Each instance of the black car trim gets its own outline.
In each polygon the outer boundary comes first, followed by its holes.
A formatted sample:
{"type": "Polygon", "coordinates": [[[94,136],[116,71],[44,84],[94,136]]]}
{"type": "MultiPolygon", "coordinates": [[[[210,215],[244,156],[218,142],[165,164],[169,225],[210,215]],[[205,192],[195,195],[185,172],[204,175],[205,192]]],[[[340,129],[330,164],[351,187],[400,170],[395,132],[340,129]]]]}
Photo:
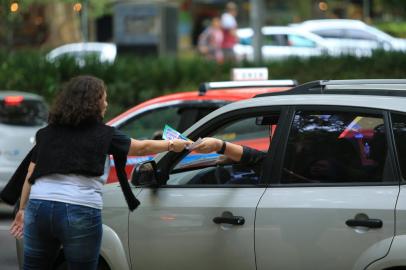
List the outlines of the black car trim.
{"type": "Polygon", "coordinates": [[[289,133],[294,114],[292,106],[286,106],[282,110],[275,136],[272,142],[273,143],[269,153],[269,150],[267,157],[264,161],[262,177],[262,182],[269,184],[274,183],[278,183],[281,176],[278,172],[282,165],[284,161],[277,157],[284,156],[284,152],[286,148],[287,139],[286,138],[289,133]]]}
{"type": "Polygon", "coordinates": [[[398,114],[406,116],[406,113],[404,112],[390,111],[388,113],[388,120],[390,123],[390,134],[391,138],[390,138],[392,142],[391,145],[393,149],[393,163],[395,172],[398,176],[400,180],[400,184],[404,184],[406,183],[406,179],[403,178],[403,175],[400,162],[399,159],[399,155],[397,150],[395,136],[393,130],[392,114],[398,114]]]}

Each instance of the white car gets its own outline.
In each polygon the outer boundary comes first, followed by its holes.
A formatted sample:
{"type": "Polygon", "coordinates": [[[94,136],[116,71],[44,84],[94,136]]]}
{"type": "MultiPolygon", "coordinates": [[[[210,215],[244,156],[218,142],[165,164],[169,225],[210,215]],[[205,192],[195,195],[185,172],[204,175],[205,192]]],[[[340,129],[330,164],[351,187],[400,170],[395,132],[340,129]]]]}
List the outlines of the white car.
{"type": "Polygon", "coordinates": [[[334,45],[344,49],[348,54],[365,55],[370,55],[374,49],[382,49],[388,51],[406,51],[406,39],[396,38],[378,29],[368,25],[363,22],[358,20],[342,19],[322,19],[320,20],[309,20],[298,24],[294,24],[294,26],[306,31],[314,33],[328,40],[333,42],[334,45]]]}
{"type": "Polygon", "coordinates": [[[137,165],[131,180],[133,193],[142,204],[133,212],[129,211],[120,187],[116,182],[104,186],[103,233],[99,269],[142,270],[204,270],[211,269],[234,270],[308,270],[318,269],[341,270],[389,270],[406,269],[406,80],[345,80],[341,81],[318,81],[304,84],[280,93],[267,93],[251,99],[231,103],[207,115],[182,134],[193,140],[209,136],[258,149],[264,152],[260,163],[229,162],[216,153],[201,155],[186,151],[179,153],[169,152],[161,154],[153,160],[137,165]]]}
{"type": "Polygon", "coordinates": [[[108,269],[166,270],[176,269],[291,270],[295,269],[364,270],[404,269],[406,265],[406,185],[406,80],[349,80],[345,81],[316,81],[296,87],[284,92],[264,94],[259,97],[229,104],[207,115],[182,134],[195,141],[200,137],[211,136],[243,145],[253,145],[267,154],[260,164],[228,163],[216,154],[198,155],[192,152],[161,154],[153,160],[137,166],[132,178],[133,192],[142,204],[133,212],[129,212],[120,188],[117,184],[106,185],[104,190],[103,229],[101,260],[108,269]]]}
{"type": "Polygon", "coordinates": [[[28,152],[34,146],[35,135],[37,130],[45,125],[47,120],[48,110],[44,100],[39,96],[31,93],[12,91],[0,91],[0,178],[0,191],[1,191],[28,152]]]}
{"type": "Polygon", "coordinates": [[[80,67],[86,65],[86,57],[94,56],[102,63],[114,63],[117,53],[116,45],[111,43],[91,42],[86,43],[76,43],[66,44],[56,48],[49,52],[46,57],[48,61],[53,62],[63,57],[73,57],[80,67]]]}
{"type": "MultiPolygon", "coordinates": [[[[337,55],[341,53],[329,45],[329,42],[318,36],[312,33],[292,27],[282,26],[268,26],[262,28],[263,39],[262,54],[264,60],[273,60],[284,59],[290,57],[296,57],[305,58],[313,56],[319,56],[324,54],[337,55]]],[[[245,60],[252,61],[254,56],[252,43],[253,35],[253,30],[250,28],[242,28],[237,30],[237,35],[239,39],[239,43],[234,46],[234,51],[238,61],[245,60]]]]}

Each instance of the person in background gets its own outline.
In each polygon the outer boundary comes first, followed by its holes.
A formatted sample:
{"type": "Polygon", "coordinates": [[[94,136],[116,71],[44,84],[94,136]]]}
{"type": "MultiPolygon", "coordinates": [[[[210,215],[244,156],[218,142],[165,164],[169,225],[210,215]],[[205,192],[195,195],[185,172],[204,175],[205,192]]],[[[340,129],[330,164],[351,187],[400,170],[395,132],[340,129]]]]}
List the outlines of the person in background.
{"type": "Polygon", "coordinates": [[[18,238],[24,237],[24,269],[51,269],[62,244],[68,269],[97,269],[102,235],[101,211],[102,207],[102,185],[107,181],[103,175],[109,164],[108,154],[114,156],[118,174],[125,197],[131,211],[135,209],[139,203],[132,193],[125,176],[124,168],[127,155],[145,155],[168,151],[181,152],[190,143],[183,140],[134,140],[113,127],[105,125],[102,121],[108,105],[106,87],[103,81],[91,76],[79,76],[71,79],[57,97],[50,111],[47,126],[39,130],[36,135],[36,144],[31,152],[31,159],[22,189],[20,205],[10,230],[12,235],[18,238]],[[124,158],[115,160],[117,156],[124,158]]]}
{"type": "Polygon", "coordinates": [[[225,11],[221,17],[221,26],[223,30],[223,37],[222,48],[223,52],[224,60],[229,61],[234,61],[235,57],[234,50],[233,51],[234,45],[238,42],[238,38],[236,32],[238,26],[236,18],[238,12],[237,5],[233,2],[227,2],[225,11]]]}
{"type": "Polygon", "coordinates": [[[213,17],[210,24],[200,35],[198,41],[198,49],[200,53],[210,60],[214,60],[219,63],[223,63],[222,41],[223,43],[223,32],[221,26],[221,22],[219,17],[213,17]]]}

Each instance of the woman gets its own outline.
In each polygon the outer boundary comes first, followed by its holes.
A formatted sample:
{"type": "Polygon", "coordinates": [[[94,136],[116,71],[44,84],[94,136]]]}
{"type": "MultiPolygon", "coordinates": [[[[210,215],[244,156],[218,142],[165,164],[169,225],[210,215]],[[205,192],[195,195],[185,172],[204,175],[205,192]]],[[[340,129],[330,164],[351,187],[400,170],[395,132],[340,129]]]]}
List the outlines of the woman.
{"type": "MultiPolygon", "coordinates": [[[[166,151],[181,152],[189,142],[182,140],[138,140],[132,139],[114,128],[103,124],[102,120],[107,109],[106,88],[102,80],[91,76],[79,76],[71,79],[55,101],[49,113],[48,125],[36,133],[36,145],[32,153],[31,160],[22,190],[20,206],[10,232],[19,239],[24,235],[24,269],[50,269],[62,244],[69,269],[97,269],[102,233],[101,211],[102,207],[101,189],[106,179],[102,177],[108,160],[106,160],[108,154],[120,156],[154,154],[166,151]]],[[[137,206],[134,195],[130,192],[124,195],[132,210],[137,206]]]]}
{"type": "Polygon", "coordinates": [[[198,48],[201,54],[205,56],[207,59],[216,61],[219,63],[223,63],[223,54],[221,46],[223,41],[223,34],[221,26],[221,21],[219,17],[215,17],[211,19],[211,24],[200,34],[198,42],[198,48]]]}

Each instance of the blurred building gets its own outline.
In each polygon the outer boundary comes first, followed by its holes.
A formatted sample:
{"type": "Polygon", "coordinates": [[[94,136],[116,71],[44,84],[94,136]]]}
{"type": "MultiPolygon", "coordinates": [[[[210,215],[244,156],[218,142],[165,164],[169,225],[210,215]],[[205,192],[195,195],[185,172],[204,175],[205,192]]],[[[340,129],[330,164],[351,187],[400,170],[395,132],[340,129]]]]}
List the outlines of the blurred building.
{"type": "MultiPolygon", "coordinates": [[[[37,47],[52,48],[62,44],[80,41],[84,39],[83,32],[87,33],[87,40],[94,41],[115,42],[114,23],[115,7],[124,3],[156,5],[170,5],[176,7],[176,12],[170,13],[176,16],[177,48],[181,50],[193,47],[196,43],[198,36],[207,25],[211,17],[221,15],[228,0],[130,0],[126,1],[116,0],[80,0],[73,2],[43,1],[43,4],[37,4],[25,5],[23,0],[1,1],[0,12],[0,44],[13,48],[24,47],[37,47]],[[86,31],[83,31],[83,16],[89,14],[86,21],[86,31]],[[100,10],[100,5],[104,5],[101,13],[92,12],[96,7],[100,10]],[[84,13],[85,3],[89,3],[89,12],[84,13]]],[[[265,4],[264,25],[283,25],[312,18],[350,18],[361,19],[367,22],[387,17],[392,18],[404,18],[405,9],[391,8],[390,2],[399,3],[395,0],[263,0],[265,4]]],[[[233,0],[239,6],[238,22],[240,27],[246,27],[250,25],[249,14],[251,0],[233,0]]],[[[140,24],[141,20],[130,24],[134,27],[140,24]]],[[[172,24],[170,18],[166,18],[166,23],[172,24]]]]}

